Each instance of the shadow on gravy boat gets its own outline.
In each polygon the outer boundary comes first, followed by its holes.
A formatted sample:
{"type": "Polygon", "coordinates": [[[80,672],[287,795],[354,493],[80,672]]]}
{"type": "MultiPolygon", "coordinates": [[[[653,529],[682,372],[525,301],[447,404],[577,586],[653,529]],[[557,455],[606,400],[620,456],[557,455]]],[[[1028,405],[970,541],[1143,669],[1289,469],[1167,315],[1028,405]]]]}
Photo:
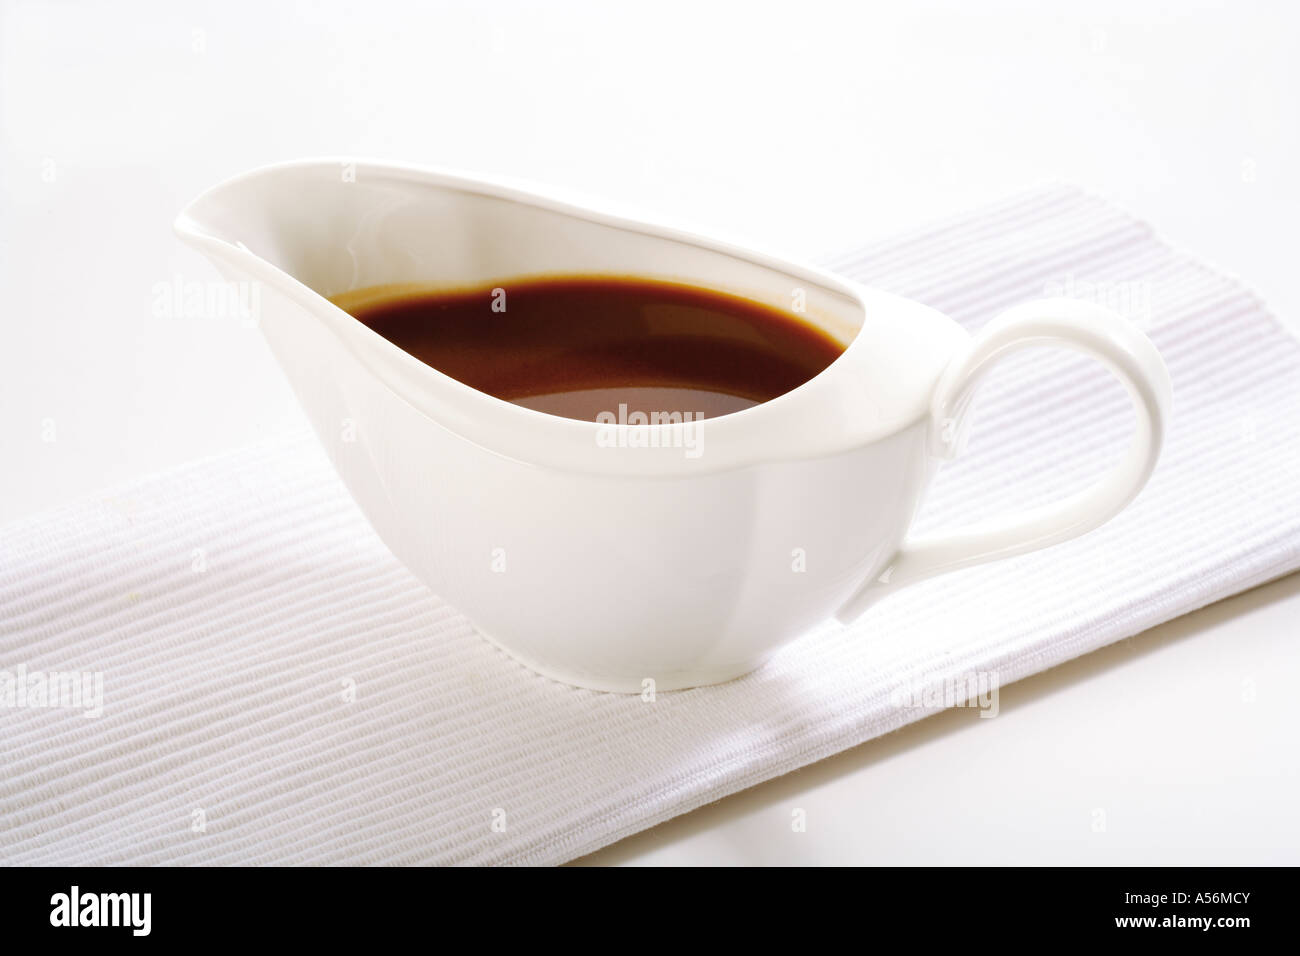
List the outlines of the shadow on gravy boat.
{"type": "Polygon", "coordinates": [[[404,165],[317,160],[273,165],[230,180],[199,196],[175,221],[178,236],[212,260],[227,279],[258,283],[260,326],[343,481],[391,551],[490,640],[533,670],[567,683],[606,691],[670,690],[727,681],[758,667],[773,650],[831,616],[850,623],[879,597],[920,578],[1060,543],[1099,526],[1127,505],[1147,481],[1159,456],[1170,400],[1169,374],[1151,342],[1121,317],[1097,305],[1071,300],[1034,301],[1011,309],[972,337],[952,320],[923,305],[828,274],[680,231],[619,217],[493,181],[404,165]],[[369,286],[416,283],[432,288],[493,287],[524,278],[567,274],[633,276],[692,284],[788,310],[794,293],[807,305],[802,316],[846,346],[831,366],[793,391],[748,409],[701,422],[609,425],[552,416],[488,396],[422,363],[331,303],[330,298],[369,286]],[[959,449],[972,390],[995,361],[1013,350],[1042,344],[1081,350],[1107,364],[1132,395],[1137,426],[1123,461],[1084,493],[1018,516],[935,536],[911,537],[907,531],[938,462],[959,449]]]}

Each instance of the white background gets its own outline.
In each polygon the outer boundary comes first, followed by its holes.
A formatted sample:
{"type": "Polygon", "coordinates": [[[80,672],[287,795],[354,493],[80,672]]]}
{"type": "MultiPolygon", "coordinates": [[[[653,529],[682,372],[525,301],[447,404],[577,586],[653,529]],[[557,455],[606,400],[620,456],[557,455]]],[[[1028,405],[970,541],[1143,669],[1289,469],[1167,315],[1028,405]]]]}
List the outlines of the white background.
{"type": "MultiPolygon", "coordinates": [[[[275,435],[300,421],[294,401],[256,333],[229,319],[161,319],[152,314],[155,284],[215,278],[210,267],[171,238],[170,222],[183,203],[217,180],[269,161],[324,154],[425,162],[558,184],[809,259],[1054,178],[1075,181],[1113,197],[1176,243],[1247,280],[1287,322],[1300,315],[1296,260],[1300,183],[1300,21],[1286,4],[1111,3],[687,4],[514,4],[41,3],[0,1],[0,522],[151,471],[275,435]]],[[[955,711],[665,825],[596,856],[598,862],[1300,862],[1300,774],[1290,697],[1300,680],[1300,584],[1292,577],[1006,690],[997,720],[955,711]],[[1252,676],[1253,694],[1225,701],[1210,693],[1207,676],[1228,665],[1252,676]],[[808,812],[808,833],[790,833],[791,809],[808,812]]]]}

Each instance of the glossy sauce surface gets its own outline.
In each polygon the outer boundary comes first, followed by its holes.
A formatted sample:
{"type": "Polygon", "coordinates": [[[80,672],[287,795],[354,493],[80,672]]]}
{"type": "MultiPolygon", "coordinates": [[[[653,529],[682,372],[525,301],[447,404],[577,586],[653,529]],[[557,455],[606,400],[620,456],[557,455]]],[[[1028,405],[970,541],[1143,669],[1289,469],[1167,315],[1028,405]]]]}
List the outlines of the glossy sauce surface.
{"type": "Polygon", "coordinates": [[[626,417],[679,414],[709,418],[741,410],[784,394],[819,373],[844,350],[840,343],[797,316],[742,298],[695,287],[636,278],[568,277],[504,283],[490,289],[447,292],[357,290],[334,301],[383,337],[429,365],[467,385],[507,401],[555,415],[594,421],[603,413],[626,417]]]}

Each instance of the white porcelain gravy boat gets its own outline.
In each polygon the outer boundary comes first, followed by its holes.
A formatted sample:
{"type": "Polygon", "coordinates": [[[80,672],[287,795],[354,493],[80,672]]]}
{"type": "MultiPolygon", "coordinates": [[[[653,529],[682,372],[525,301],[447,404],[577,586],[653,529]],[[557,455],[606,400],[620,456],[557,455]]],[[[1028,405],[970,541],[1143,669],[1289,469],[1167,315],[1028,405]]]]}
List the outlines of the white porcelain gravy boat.
{"type": "Polygon", "coordinates": [[[1160,451],[1170,400],[1168,371],[1147,337],[1100,306],[1072,300],[1033,301],[1004,313],[973,337],[934,309],[826,273],[646,222],[615,216],[493,181],[400,165],[319,160],[264,167],[216,186],[189,205],[175,222],[179,236],[211,259],[228,279],[257,282],[260,325],[344,482],[391,551],[488,638],[531,669],[573,685],[622,692],[676,689],[725,681],[757,668],[774,649],[831,616],[849,623],[883,594],[924,577],[1055,544],[1094,529],[1122,509],[1146,483],[1160,451]],[[848,345],[840,358],[808,383],[765,404],[700,423],[601,425],[546,415],[480,393],[426,366],[330,303],[327,297],[382,284],[504,288],[522,278],[556,274],[631,275],[695,284],[784,308],[805,304],[803,316],[848,345]],[[977,381],[1006,352],[1040,344],[1080,349],[1109,365],[1133,396],[1137,426],[1125,458],[1092,488],[1050,507],[933,537],[909,538],[908,528],[937,463],[962,445],[964,416],[977,381]]]}

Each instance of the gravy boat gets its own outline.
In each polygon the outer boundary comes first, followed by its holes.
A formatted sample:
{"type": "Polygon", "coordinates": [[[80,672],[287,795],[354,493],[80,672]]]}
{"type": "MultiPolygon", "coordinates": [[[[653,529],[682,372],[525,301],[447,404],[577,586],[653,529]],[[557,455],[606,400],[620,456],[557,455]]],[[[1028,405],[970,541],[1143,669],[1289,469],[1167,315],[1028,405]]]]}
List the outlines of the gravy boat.
{"type": "Polygon", "coordinates": [[[851,623],[878,598],[921,578],[1052,545],[1088,532],[1119,512],[1144,486],[1159,456],[1170,400],[1169,374],[1151,342],[1121,317],[1097,305],[1067,299],[1030,302],[1007,311],[973,336],[934,309],[833,275],[674,229],[564,201],[549,191],[524,190],[498,181],[403,165],[318,160],[272,165],[226,181],[197,198],[175,220],[178,236],[212,260],[227,280],[257,283],[261,328],[344,483],[392,553],[499,647],[536,672],[579,687],[630,693],[714,684],[750,672],[778,647],[830,617],[851,623]],[[426,366],[331,303],[330,298],[371,286],[509,289],[511,281],[559,274],[636,276],[702,286],[802,314],[846,346],[838,360],[800,387],[752,408],[698,423],[602,424],[552,416],[493,398],[426,366]],[[971,391],[992,365],[1010,351],[1043,344],[1082,350],[1109,366],[1132,395],[1137,424],[1125,457],[1092,487],[1052,506],[926,538],[909,536],[908,529],[937,465],[962,446],[971,391]]]}

